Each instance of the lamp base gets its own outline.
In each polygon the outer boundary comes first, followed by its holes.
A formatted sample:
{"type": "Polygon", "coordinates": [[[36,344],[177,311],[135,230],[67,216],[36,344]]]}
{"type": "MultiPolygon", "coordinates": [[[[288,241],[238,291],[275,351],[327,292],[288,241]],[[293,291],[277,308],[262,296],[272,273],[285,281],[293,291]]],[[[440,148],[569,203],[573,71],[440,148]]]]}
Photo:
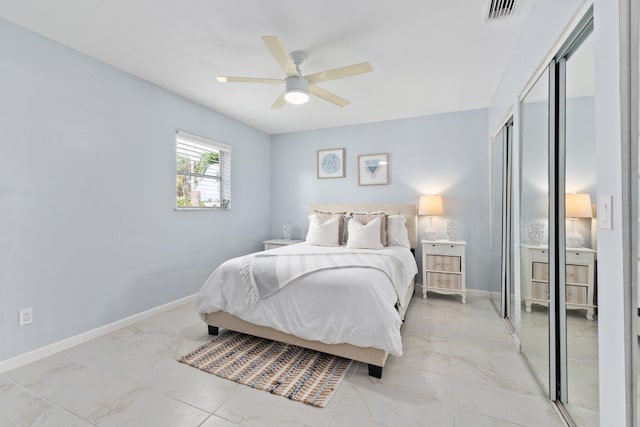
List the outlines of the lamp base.
{"type": "Polygon", "coordinates": [[[566,234],[566,246],[569,247],[582,247],[583,243],[584,243],[584,239],[578,232],[574,231],[568,231],[566,234]]]}
{"type": "Polygon", "coordinates": [[[423,235],[424,239],[429,240],[435,240],[437,237],[437,232],[435,229],[431,228],[432,229],[426,229],[424,230],[423,235]]]}

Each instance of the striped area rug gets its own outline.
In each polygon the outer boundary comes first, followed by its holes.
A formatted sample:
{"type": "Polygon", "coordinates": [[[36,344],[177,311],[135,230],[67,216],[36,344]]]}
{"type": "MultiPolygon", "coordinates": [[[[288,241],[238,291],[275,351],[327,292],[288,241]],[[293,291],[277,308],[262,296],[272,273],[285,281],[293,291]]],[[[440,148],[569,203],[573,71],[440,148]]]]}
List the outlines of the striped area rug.
{"type": "Polygon", "coordinates": [[[178,361],[202,370],[247,386],[279,395],[317,407],[325,407],[344,377],[351,360],[279,342],[230,331],[224,331],[220,336],[188,353],[178,357],[178,361]]]}

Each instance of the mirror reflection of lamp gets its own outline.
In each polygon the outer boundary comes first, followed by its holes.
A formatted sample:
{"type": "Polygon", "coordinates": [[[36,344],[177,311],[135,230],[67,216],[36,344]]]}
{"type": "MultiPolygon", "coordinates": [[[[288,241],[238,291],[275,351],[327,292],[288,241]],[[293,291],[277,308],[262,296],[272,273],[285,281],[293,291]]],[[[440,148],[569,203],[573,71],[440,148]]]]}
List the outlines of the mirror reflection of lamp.
{"type": "Polygon", "coordinates": [[[569,247],[580,247],[584,244],[584,239],[576,229],[576,223],[579,218],[593,218],[591,200],[590,194],[586,193],[581,193],[579,194],[566,194],[565,203],[565,216],[571,223],[570,230],[566,230],[566,245],[569,247]]]}
{"type": "Polygon", "coordinates": [[[419,202],[418,215],[423,216],[427,216],[429,219],[428,225],[423,234],[424,238],[428,240],[435,240],[437,236],[437,232],[433,227],[433,216],[443,215],[443,208],[442,197],[439,195],[424,195],[420,197],[419,202]]]}

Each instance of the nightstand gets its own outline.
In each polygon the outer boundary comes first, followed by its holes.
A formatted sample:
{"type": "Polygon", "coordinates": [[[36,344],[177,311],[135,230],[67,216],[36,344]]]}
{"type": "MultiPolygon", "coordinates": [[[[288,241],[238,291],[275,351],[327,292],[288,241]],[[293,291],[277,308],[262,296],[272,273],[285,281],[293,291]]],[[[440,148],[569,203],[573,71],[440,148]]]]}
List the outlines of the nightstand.
{"type": "Polygon", "coordinates": [[[423,280],[422,290],[424,300],[427,296],[427,291],[431,291],[443,294],[448,294],[461,295],[463,304],[466,304],[465,263],[465,255],[466,241],[430,240],[422,240],[422,258],[423,280]]]}
{"type": "MultiPolygon", "coordinates": [[[[566,247],[566,264],[565,271],[566,279],[565,300],[567,309],[586,310],[586,318],[592,321],[595,307],[594,300],[595,265],[595,259],[596,251],[589,248],[578,248],[566,247]]],[[[549,296],[548,261],[548,248],[544,246],[538,246],[521,244],[522,262],[521,266],[522,276],[522,287],[526,313],[531,311],[532,304],[548,306],[549,296]]]]}
{"type": "Polygon", "coordinates": [[[272,239],[270,240],[266,240],[262,242],[264,245],[264,250],[267,250],[276,248],[293,244],[299,243],[305,241],[303,240],[297,240],[289,239],[291,240],[279,239],[272,239]]]}

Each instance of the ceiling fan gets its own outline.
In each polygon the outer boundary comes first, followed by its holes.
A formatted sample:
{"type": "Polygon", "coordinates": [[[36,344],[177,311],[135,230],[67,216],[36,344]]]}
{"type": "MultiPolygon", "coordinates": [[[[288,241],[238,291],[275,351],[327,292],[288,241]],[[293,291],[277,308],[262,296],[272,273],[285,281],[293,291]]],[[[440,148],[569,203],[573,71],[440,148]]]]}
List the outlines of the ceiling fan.
{"type": "Polygon", "coordinates": [[[306,75],[302,75],[300,67],[303,61],[308,57],[304,51],[294,51],[289,54],[280,39],[276,36],[263,36],[262,40],[287,77],[281,79],[242,77],[231,77],[221,76],[217,77],[218,82],[233,82],[278,84],[285,83],[285,92],[280,95],[270,108],[277,109],[282,108],[287,102],[293,104],[303,104],[309,101],[309,93],[340,107],[347,106],[350,102],[316,85],[318,83],[370,72],[374,71],[371,64],[366,62],[306,75]]]}

